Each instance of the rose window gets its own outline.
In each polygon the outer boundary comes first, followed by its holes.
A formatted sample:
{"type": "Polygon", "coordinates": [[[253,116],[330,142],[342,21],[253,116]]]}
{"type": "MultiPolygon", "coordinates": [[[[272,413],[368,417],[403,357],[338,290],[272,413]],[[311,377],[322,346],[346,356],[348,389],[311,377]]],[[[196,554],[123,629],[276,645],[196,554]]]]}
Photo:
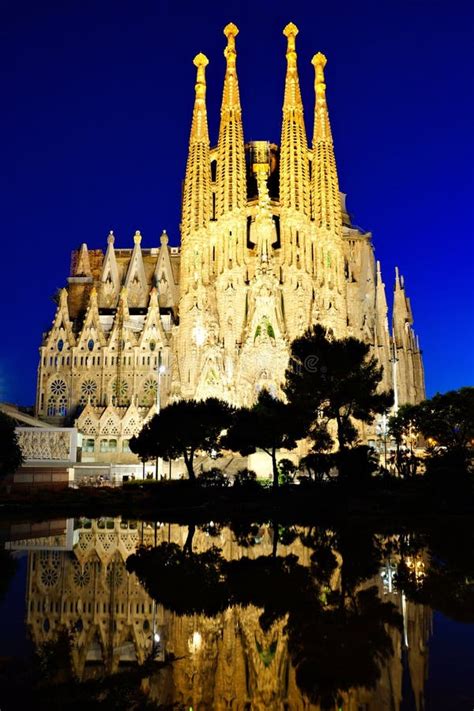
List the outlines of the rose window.
{"type": "Polygon", "coordinates": [[[79,587],[83,587],[87,586],[90,582],[91,578],[89,567],[90,566],[86,563],[82,569],[80,564],[76,561],[74,567],[74,573],[73,578],[75,585],[79,587]]]}
{"type": "Polygon", "coordinates": [[[82,383],[81,388],[81,394],[80,401],[82,405],[90,401],[95,404],[97,392],[97,384],[94,380],[88,379],[82,383]]]}
{"type": "Polygon", "coordinates": [[[128,385],[127,381],[123,380],[117,380],[113,382],[112,388],[113,394],[116,396],[126,396],[128,392],[128,385]]]}
{"type": "Polygon", "coordinates": [[[57,583],[59,579],[59,573],[57,569],[51,568],[44,568],[41,572],[41,581],[44,587],[54,587],[57,583]]]}
{"type": "Polygon", "coordinates": [[[64,381],[59,379],[55,379],[51,384],[50,389],[52,394],[56,396],[58,396],[65,395],[66,391],[66,385],[64,381]]]}
{"type": "Polygon", "coordinates": [[[151,378],[144,382],[143,387],[143,402],[147,404],[153,403],[156,397],[157,389],[157,381],[151,378]]]}

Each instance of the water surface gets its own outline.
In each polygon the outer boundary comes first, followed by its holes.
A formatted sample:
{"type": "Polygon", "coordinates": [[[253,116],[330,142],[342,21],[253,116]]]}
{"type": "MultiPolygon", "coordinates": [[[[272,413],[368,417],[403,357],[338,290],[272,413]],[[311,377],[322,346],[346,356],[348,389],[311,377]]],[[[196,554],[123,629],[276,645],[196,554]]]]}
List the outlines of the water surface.
{"type": "Polygon", "coordinates": [[[440,537],[440,533],[382,535],[363,529],[331,530],[316,527],[282,526],[276,522],[242,523],[224,527],[211,522],[200,527],[116,519],[61,519],[38,525],[14,525],[2,527],[0,609],[0,708],[96,708],[117,708],[295,710],[327,708],[360,711],[384,709],[472,709],[474,705],[473,677],[474,647],[474,587],[470,553],[464,554],[458,535],[440,537]]]}

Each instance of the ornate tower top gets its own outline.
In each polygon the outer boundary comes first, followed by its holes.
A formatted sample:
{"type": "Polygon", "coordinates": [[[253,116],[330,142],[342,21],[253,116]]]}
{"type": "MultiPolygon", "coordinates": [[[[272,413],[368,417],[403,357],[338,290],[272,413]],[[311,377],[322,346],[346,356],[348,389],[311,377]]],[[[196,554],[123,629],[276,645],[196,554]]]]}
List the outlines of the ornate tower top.
{"type": "Polygon", "coordinates": [[[296,47],[295,43],[296,37],[299,32],[298,28],[294,23],[290,22],[285,27],[283,31],[284,36],[288,39],[287,55],[287,59],[296,61],[296,47]]]}
{"type": "Polygon", "coordinates": [[[194,57],[193,63],[197,69],[197,74],[195,88],[195,110],[193,120],[194,138],[201,137],[202,131],[207,131],[207,115],[205,103],[206,91],[206,87],[205,68],[210,62],[204,54],[200,53],[194,57]],[[195,116],[197,120],[194,121],[195,116]]]}
{"type": "Polygon", "coordinates": [[[316,99],[322,103],[326,104],[326,87],[324,73],[324,68],[327,63],[327,59],[323,53],[319,52],[313,56],[312,63],[315,68],[315,85],[316,99]]]}
{"type": "Polygon", "coordinates": [[[183,237],[207,226],[210,216],[211,195],[210,190],[210,166],[209,139],[206,104],[205,100],[206,90],[205,68],[209,63],[207,58],[204,54],[200,53],[194,58],[193,62],[197,69],[195,89],[195,97],[187,163],[183,194],[182,222],[181,227],[183,237]]]}
{"type": "Polygon", "coordinates": [[[242,120],[239,90],[236,68],[236,52],[235,39],[239,31],[235,24],[229,23],[224,29],[224,34],[227,39],[227,45],[224,51],[224,55],[226,59],[226,68],[221,109],[221,118],[219,131],[216,180],[217,184],[217,217],[244,207],[246,198],[246,182],[245,155],[242,120]]]}
{"type": "Polygon", "coordinates": [[[280,199],[282,208],[290,209],[309,216],[309,174],[308,151],[303,108],[297,68],[296,39],[298,28],[293,23],[289,23],[282,32],[287,39],[287,68],[283,109],[283,116],[280,155],[280,199]]]}
{"type": "Polygon", "coordinates": [[[324,75],[324,68],[327,62],[326,57],[319,52],[313,56],[312,63],[315,69],[315,109],[313,143],[313,164],[312,173],[313,215],[317,228],[330,232],[333,236],[338,237],[342,235],[342,221],[339,186],[333,143],[326,100],[326,87],[324,75]]]}
{"type": "Polygon", "coordinates": [[[229,62],[230,59],[230,55],[234,55],[235,60],[235,37],[238,35],[239,31],[237,27],[234,23],[228,23],[224,29],[223,32],[226,37],[228,41],[227,47],[224,51],[224,55],[229,62]]]}

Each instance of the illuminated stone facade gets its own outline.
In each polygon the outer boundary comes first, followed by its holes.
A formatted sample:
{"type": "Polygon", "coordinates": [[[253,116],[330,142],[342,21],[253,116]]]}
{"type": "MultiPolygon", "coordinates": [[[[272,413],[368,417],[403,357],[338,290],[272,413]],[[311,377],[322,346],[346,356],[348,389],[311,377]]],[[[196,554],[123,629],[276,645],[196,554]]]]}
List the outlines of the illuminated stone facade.
{"type": "Polygon", "coordinates": [[[74,253],[67,289],[61,291],[55,320],[41,347],[37,397],[37,414],[57,424],[74,415],[85,439],[84,450],[96,459],[130,460],[127,441],[156,410],[157,389],[163,405],[171,398],[221,397],[235,404],[251,404],[262,387],[280,395],[291,342],[313,323],[321,323],[336,337],[351,335],[368,342],[384,370],[383,387],[394,387],[397,404],[420,401],[425,395],[421,351],[412,329],[413,317],[402,279],[396,274],[392,331],[388,326],[385,290],[379,263],[375,261],[370,235],[352,224],[340,191],[326,99],[325,58],[320,52],[314,56],[315,82],[314,130],[311,145],[307,140],[297,67],[296,42],[297,28],[291,23],[283,30],[287,40],[287,66],[280,147],[262,140],[245,144],[236,67],[236,26],[226,26],[226,69],[217,147],[211,148],[207,124],[205,70],[209,60],[200,53],[193,59],[197,70],[194,106],[183,192],[180,248],[170,247],[165,232],[158,248],[142,249],[140,232],[135,233],[133,250],[115,248],[113,234],[109,234],[107,251],[82,249],[74,253]]]}

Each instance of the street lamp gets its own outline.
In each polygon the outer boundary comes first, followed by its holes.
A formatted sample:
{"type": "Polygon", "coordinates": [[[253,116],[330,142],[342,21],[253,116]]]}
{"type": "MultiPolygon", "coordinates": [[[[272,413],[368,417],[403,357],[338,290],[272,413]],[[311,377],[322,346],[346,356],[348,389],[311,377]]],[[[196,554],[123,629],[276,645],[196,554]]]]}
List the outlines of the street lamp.
{"type": "Polygon", "coordinates": [[[162,376],[166,373],[166,366],[162,363],[161,358],[161,350],[158,355],[157,366],[157,382],[156,405],[156,410],[158,415],[160,413],[161,405],[161,380],[162,376]]]}
{"type": "MultiPolygon", "coordinates": [[[[166,372],[166,366],[162,363],[161,358],[161,350],[158,355],[157,364],[157,379],[156,402],[156,411],[159,415],[161,408],[161,381],[162,377],[166,372]]],[[[155,480],[158,480],[159,464],[159,459],[157,456],[156,460],[155,475],[155,480]]]]}
{"type": "MultiPolygon", "coordinates": [[[[387,470],[387,444],[388,426],[387,415],[384,411],[383,414],[376,428],[376,432],[378,436],[382,439],[384,448],[384,466],[387,470]]],[[[380,452],[380,446],[379,448],[379,454],[380,452]]]]}

